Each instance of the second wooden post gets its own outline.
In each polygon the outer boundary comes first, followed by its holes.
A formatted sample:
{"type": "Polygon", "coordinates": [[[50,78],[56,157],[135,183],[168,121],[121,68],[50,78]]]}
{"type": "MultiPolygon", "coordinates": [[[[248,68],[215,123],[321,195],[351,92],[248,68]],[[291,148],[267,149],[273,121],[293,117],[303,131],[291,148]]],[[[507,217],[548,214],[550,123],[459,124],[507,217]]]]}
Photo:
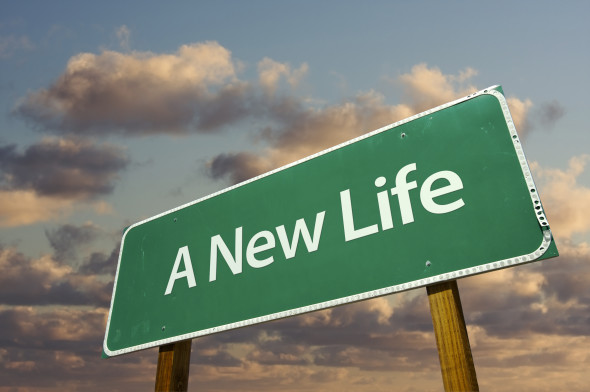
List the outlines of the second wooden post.
{"type": "Polygon", "coordinates": [[[454,279],[453,281],[441,283],[427,287],[427,290],[438,350],[444,387],[446,392],[455,391],[479,391],[472,355],[463,314],[457,283],[454,279]]]}

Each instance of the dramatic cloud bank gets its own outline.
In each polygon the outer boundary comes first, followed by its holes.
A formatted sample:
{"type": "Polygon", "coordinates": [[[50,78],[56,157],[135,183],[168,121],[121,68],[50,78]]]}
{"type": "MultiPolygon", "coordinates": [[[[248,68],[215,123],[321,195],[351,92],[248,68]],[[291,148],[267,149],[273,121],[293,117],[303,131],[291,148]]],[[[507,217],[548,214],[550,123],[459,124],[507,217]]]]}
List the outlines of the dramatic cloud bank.
{"type": "Polygon", "coordinates": [[[59,218],[64,216],[70,213],[74,204],[72,200],[51,198],[37,195],[34,191],[6,191],[0,190],[0,227],[11,227],[27,225],[59,218]]]}
{"type": "Polygon", "coordinates": [[[108,205],[96,199],[111,193],[120,172],[126,169],[129,159],[122,148],[107,144],[96,145],[90,141],[49,138],[32,145],[20,152],[15,144],[0,146],[0,226],[13,226],[24,225],[46,220],[67,214],[79,202],[91,203],[97,212],[108,211],[108,205]]]}
{"type": "MultiPolygon", "coordinates": [[[[116,133],[125,135],[170,134],[185,134],[193,132],[218,132],[237,122],[248,119],[257,124],[256,138],[269,144],[263,155],[255,155],[247,151],[227,152],[213,158],[209,166],[212,178],[227,178],[236,183],[438,105],[464,96],[478,90],[470,81],[478,72],[469,67],[455,75],[444,74],[439,68],[421,64],[414,66],[409,73],[400,75],[396,81],[403,89],[404,103],[393,105],[387,103],[383,95],[373,90],[361,92],[338,103],[318,107],[309,103],[309,97],[300,97],[292,93],[308,74],[309,66],[305,63],[296,68],[266,57],[257,64],[258,81],[244,81],[238,77],[243,64],[232,57],[231,52],[214,41],[181,46],[174,54],[157,54],[146,52],[121,53],[113,51],[105,51],[99,54],[83,53],[72,58],[61,76],[48,88],[31,92],[15,107],[14,112],[40,128],[60,134],[95,135],[116,133]]],[[[516,125],[523,135],[531,128],[526,119],[533,102],[509,96],[509,102],[516,125]]],[[[559,103],[553,103],[541,111],[554,120],[560,116],[559,103]]],[[[129,36],[123,27],[116,32],[123,39],[129,36]]]]}
{"type": "Polygon", "coordinates": [[[0,245],[0,268],[3,272],[0,277],[0,284],[3,288],[0,292],[0,304],[9,305],[88,305],[104,307],[109,304],[118,253],[116,248],[111,254],[95,252],[83,260],[78,254],[80,249],[97,239],[101,234],[95,226],[88,224],[77,226],[67,224],[46,232],[50,244],[54,251],[53,255],[44,255],[38,258],[31,258],[24,255],[15,248],[0,245]]]}
{"type": "Polygon", "coordinates": [[[590,159],[590,155],[572,156],[566,170],[544,168],[539,164],[534,162],[531,167],[536,180],[540,185],[542,200],[547,209],[547,213],[554,232],[562,238],[570,238],[574,234],[584,234],[590,232],[590,209],[586,207],[590,205],[590,189],[579,184],[577,179],[584,172],[586,165],[590,159]]]}
{"type": "MultiPolygon", "coordinates": [[[[191,128],[201,131],[206,131],[215,126],[229,123],[240,115],[239,111],[231,113],[225,109],[245,94],[245,86],[237,81],[236,76],[239,64],[231,59],[231,52],[214,42],[181,46],[175,54],[156,54],[148,52],[134,52],[127,54],[111,51],[105,51],[99,54],[83,53],[71,58],[64,72],[52,86],[31,93],[15,108],[15,112],[39,126],[60,133],[92,134],[97,133],[118,133],[137,135],[157,133],[184,133],[191,128]]],[[[119,30],[121,38],[125,40],[125,30],[119,30]]]]}
{"type": "MultiPolygon", "coordinates": [[[[269,102],[266,113],[273,122],[260,136],[270,144],[263,156],[246,152],[225,153],[214,158],[209,164],[211,177],[216,178],[228,177],[232,183],[236,183],[297,160],[371,131],[450,101],[463,97],[478,90],[467,82],[478,73],[470,67],[456,75],[445,75],[437,67],[429,67],[425,64],[420,64],[413,67],[410,73],[401,75],[397,81],[403,88],[406,103],[391,105],[387,104],[383,95],[374,91],[363,92],[340,103],[317,108],[305,104],[304,100],[293,97],[280,96],[269,102]]],[[[514,121],[518,129],[526,129],[526,116],[532,104],[529,100],[522,101],[513,97],[508,99],[514,121]]],[[[288,67],[284,72],[290,76],[288,67]]]]}
{"type": "Polygon", "coordinates": [[[4,189],[15,190],[32,190],[39,195],[45,196],[62,197],[69,199],[86,199],[112,192],[117,173],[127,167],[128,160],[121,148],[109,145],[97,146],[84,141],[76,141],[64,139],[45,139],[39,143],[28,147],[23,153],[19,153],[15,145],[11,145],[0,147],[0,169],[3,175],[0,184],[4,189]]]}
{"type": "Polygon", "coordinates": [[[17,53],[24,50],[25,51],[32,50],[34,46],[28,37],[24,35],[19,36],[13,35],[9,35],[7,36],[0,36],[0,59],[5,59],[9,58],[13,56],[17,53]]]}

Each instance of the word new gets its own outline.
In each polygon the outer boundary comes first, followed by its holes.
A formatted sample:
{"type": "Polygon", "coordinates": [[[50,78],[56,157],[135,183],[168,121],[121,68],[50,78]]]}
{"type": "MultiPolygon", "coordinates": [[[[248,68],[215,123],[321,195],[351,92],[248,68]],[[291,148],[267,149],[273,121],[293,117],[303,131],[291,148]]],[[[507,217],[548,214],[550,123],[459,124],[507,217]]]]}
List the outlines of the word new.
{"type": "MultiPolygon", "coordinates": [[[[377,192],[377,203],[382,231],[392,229],[394,225],[391,210],[390,196],[397,196],[403,225],[415,222],[410,197],[410,190],[418,188],[417,181],[407,181],[408,174],[416,170],[416,163],[411,163],[399,170],[396,176],[394,188],[377,192]]],[[[463,189],[462,179],[454,171],[438,171],[426,178],[419,191],[420,202],[427,211],[434,214],[445,214],[456,210],[466,205],[461,197],[444,205],[437,203],[434,198],[463,189]],[[438,180],[446,180],[447,185],[433,189],[433,184],[438,180]]],[[[289,240],[284,224],[275,228],[285,259],[290,259],[295,257],[300,236],[310,254],[318,250],[326,211],[320,211],[316,216],[313,232],[309,231],[304,219],[297,220],[291,240],[289,240]]],[[[234,275],[242,273],[243,247],[243,227],[237,227],[235,231],[235,250],[233,255],[220,234],[210,238],[210,257],[209,282],[217,280],[218,255],[220,254],[234,275]]],[[[378,233],[379,228],[377,223],[361,228],[355,228],[350,188],[340,192],[340,202],[345,242],[378,233]]],[[[276,237],[271,231],[265,230],[257,233],[248,241],[245,254],[247,263],[254,268],[263,268],[274,262],[274,256],[259,259],[256,254],[276,248],[276,237]]],[[[176,280],[186,278],[189,289],[197,285],[193,269],[188,246],[179,247],[164,295],[171,294],[176,280]],[[181,271],[181,264],[185,267],[181,271]]],[[[378,177],[375,181],[376,188],[382,188],[386,182],[386,177],[378,177]]]]}

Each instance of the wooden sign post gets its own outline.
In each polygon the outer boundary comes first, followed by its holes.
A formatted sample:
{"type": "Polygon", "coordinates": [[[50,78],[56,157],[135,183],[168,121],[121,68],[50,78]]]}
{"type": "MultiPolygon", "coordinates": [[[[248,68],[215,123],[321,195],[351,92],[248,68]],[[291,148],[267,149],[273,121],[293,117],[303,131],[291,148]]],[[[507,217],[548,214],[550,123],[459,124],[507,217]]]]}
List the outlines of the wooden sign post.
{"type": "Polygon", "coordinates": [[[456,280],[441,283],[427,287],[429,301],[438,350],[444,387],[446,392],[455,391],[479,391],[473,359],[469,342],[457,284],[456,280]]]}
{"type": "Polygon", "coordinates": [[[191,346],[192,340],[185,340],[178,342],[160,346],[158,360],[155,388],[156,392],[187,392],[190,364],[191,346]]]}

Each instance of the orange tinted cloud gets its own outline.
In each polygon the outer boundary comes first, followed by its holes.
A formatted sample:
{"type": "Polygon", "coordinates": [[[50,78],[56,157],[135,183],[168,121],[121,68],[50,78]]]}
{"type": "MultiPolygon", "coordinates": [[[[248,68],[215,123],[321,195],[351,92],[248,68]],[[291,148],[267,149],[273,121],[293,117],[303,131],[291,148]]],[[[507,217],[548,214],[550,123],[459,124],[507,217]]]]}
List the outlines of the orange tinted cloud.
{"type": "Polygon", "coordinates": [[[590,159],[590,155],[574,156],[569,161],[568,166],[566,170],[548,168],[544,168],[537,162],[531,163],[531,169],[537,182],[542,200],[554,235],[559,239],[568,240],[575,234],[589,233],[590,229],[590,188],[578,183],[578,178],[585,170],[586,165],[590,159]]]}
{"type": "MultiPolygon", "coordinates": [[[[465,96],[478,89],[468,82],[478,73],[474,69],[468,68],[454,75],[443,74],[440,68],[419,64],[411,68],[410,72],[399,77],[397,82],[404,87],[404,103],[392,105],[386,103],[385,96],[373,90],[359,93],[355,96],[340,103],[317,108],[306,104],[304,100],[291,96],[275,96],[274,99],[266,102],[267,107],[266,112],[273,125],[268,127],[262,135],[269,143],[264,155],[256,155],[243,152],[223,154],[213,159],[209,165],[211,175],[215,178],[227,176],[235,183],[284,165],[384,126],[411,116],[422,111],[465,96]]],[[[286,65],[266,60],[265,67],[269,69],[268,84],[274,89],[280,76],[289,77],[294,72],[286,65]]],[[[509,103],[515,124],[519,127],[523,127],[531,102],[510,98],[509,103]]]]}
{"type": "Polygon", "coordinates": [[[467,68],[456,75],[443,74],[441,70],[437,67],[428,67],[427,64],[421,63],[412,67],[411,72],[400,76],[398,80],[403,85],[406,100],[407,100],[415,113],[417,113],[470,94],[478,90],[476,87],[470,84],[466,84],[473,76],[477,75],[477,71],[471,68],[467,68]]]}
{"type": "Polygon", "coordinates": [[[42,222],[66,216],[71,213],[74,202],[71,200],[40,196],[33,191],[27,190],[20,190],[16,191],[0,191],[0,227],[13,227],[42,222]]]}
{"type": "Polygon", "coordinates": [[[214,41],[182,46],[174,54],[156,54],[149,52],[132,52],[128,54],[112,51],[104,51],[100,54],[82,53],[71,58],[64,72],[52,86],[29,93],[15,108],[15,112],[36,124],[59,133],[65,132],[83,134],[102,132],[133,134],[138,135],[157,132],[170,133],[183,133],[192,125],[198,128],[200,124],[206,124],[213,109],[217,109],[243,94],[244,86],[237,82],[236,74],[241,64],[231,59],[231,52],[214,41]]]}
{"type": "Polygon", "coordinates": [[[0,247],[0,268],[3,272],[0,276],[0,282],[2,289],[0,293],[0,304],[15,305],[48,305],[56,304],[105,306],[110,300],[110,279],[101,279],[96,275],[91,267],[99,265],[105,260],[95,257],[82,264],[79,272],[63,260],[57,260],[52,256],[46,255],[33,259],[27,257],[10,247],[4,248],[0,247]]]}
{"type": "Polygon", "coordinates": [[[298,69],[292,69],[290,65],[286,63],[281,63],[266,57],[258,63],[259,83],[268,94],[274,94],[278,86],[280,79],[283,78],[286,80],[290,87],[296,87],[306,75],[308,70],[308,66],[305,62],[298,69]]]}

